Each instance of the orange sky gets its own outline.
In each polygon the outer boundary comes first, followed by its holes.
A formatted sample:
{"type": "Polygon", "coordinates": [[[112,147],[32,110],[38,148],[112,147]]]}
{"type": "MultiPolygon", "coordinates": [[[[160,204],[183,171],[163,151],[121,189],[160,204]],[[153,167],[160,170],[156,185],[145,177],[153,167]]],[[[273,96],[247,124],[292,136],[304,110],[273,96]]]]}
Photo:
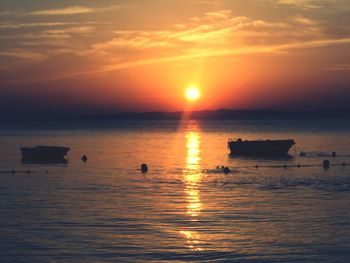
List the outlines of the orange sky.
{"type": "Polygon", "coordinates": [[[319,0],[290,0],[214,1],[200,0],[172,1],[168,0],[140,1],[64,1],[0,1],[0,59],[0,77],[1,111],[15,112],[38,111],[104,111],[113,112],[126,111],[181,110],[185,107],[184,88],[192,83],[202,88],[202,98],[191,107],[197,109],[231,108],[235,109],[278,108],[294,109],[305,108],[350,108],[347,101],[350,97],[350,3],[346,0],[323,1],[319,0]]]}

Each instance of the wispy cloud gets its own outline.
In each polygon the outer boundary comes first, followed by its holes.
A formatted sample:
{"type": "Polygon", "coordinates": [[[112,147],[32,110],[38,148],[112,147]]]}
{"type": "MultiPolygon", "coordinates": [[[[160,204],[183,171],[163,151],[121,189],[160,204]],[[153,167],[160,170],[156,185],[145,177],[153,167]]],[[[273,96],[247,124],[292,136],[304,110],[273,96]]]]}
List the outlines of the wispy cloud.
{"type": "Polygon", "coordinates": [[[153,48],[171,46],[172,44],[166,41],[155,41],[150,38],[151,37],[144,36],[140,35],[133,36],[125,37],[126,36],[113,38],[113,39],[106,42],[94,44],[93,48],[97,50],[105,50],[117,48],[133,48],[138,49],[153,48]]]}
{"type": "Polygon", "coordinates": [[[29,13],[31,15],[41,15],[45,16],[56,15],[73,15],[91,13],[95,11],[95,9],[94,8],[79,6],[70,6],[72,7],[68,7],[60,9],[51,9],[34,11],[29,13]]]}
{"type": "Polygon", "coordinates": [[[325,68],[325,70],[336,71],[350,71],[350,64],[336,64],[325,68]]]}
{"type": "Polygon", "coordinates": [[[299,15],[298,15],[294,17],[294,21],[299,24],[307,26],[313,26],[317,25],[317,22],[313,20],[303,16],[299,15]]]}
{"type": "MultiPolygon", "coordinates": [[[[82,72],[77,74],[101,73],[111,71],[127,68],[140,66],[158,63],[165,63],[174,61],[178,61],[206,57],[217,57],[231,55],[242,55],[258,53],[273,53],[292,50],[295,49],[301,49],[317,47],[323,47],[327,46],[336,45],[350,44],[350,38],[346,38],[344,39],[324,39],[301,42],[290,43],[275,45],[263,45],[257,46],[221,49],[220,50],[216,49],[192,49],[189,51],[179,55],[159,58],[140,60],[135,61],[131,62],[121,63],[106,66],[96,71],[88,72],[82,72]]],[[[350,64],[345,65],[350,68],[350,64]]],[[[345,66],[342,65],[343,69],[345,66]]]]}
{"type": "Polygon", "coordinates": [[[187,23],[175,24],[173,28],[169,28],[166,30],[155,30],[151,31],[139,30],[116,30],[112,39],[92,45],[95,50],[112,52],[114,48],[119,50],[122,48],[143,50],[142,49],[158,48],[169,49],[173,48],[184,51],[191,47],[207,49],[207,48],[218,49],[222,49],[234,44],[236,47],[266,44],[273,45],[287,43],[294,43],[302,40],[306,41],[324,38],[321,30],[318,26],[317,22],[300,15],[294,17],[288,21],[283,22],[269,21],[261,19],[254,19],[244,16],[234,16],[230,10],[219,10],[205,13],[203,16],[190,17],[187,23]]]}
{"type": "MultiPolygon", "coordinates": [[[[299,49],[313,48],[318,47],[323,47],[335,45],[341,45],[350,44],[350,38],[344,39],[322,39],[314,41],[299,42],[274,45],[266,45],[219,49],[192,49],[177,55],[134,60],[125,62],[121,61],[116,63],[102,66],[100,68],[66,73],[60,75],[50,76],[32,79],[28,79],[16,80],[6,83],[7,84],[34,83],[39,82],[66,79],[82,76],[100,74],[121,70],[157,64],[164,64],[172,62],[191,60],[212,57],[216,57],[239,56],[253,54],[277,53],[299,49]]],[[[327,69],[329,70],[346,70],[350,69],[350,64],[343,64],[341,65],[335,65],[327,69]]]]}
{"type": "Polygon", "coordinates": [[[34,61],[41,61],[45,59],[46,57],[46,56],[40,53],[36,52],[31,52],[23,50],[17,49],[13,50],[3,51],[0,51],[0,57],[10,57],[24,59],[34,61]]]}
{"type": "Polygon", "coordinates": [[[66,22],[35,22],[25,23],[7,22],[4,22],[0,23],[0,29],[15,29],[22,28],[41,27],[52,27],[70,25],[76,24],[78,23],[66,22]]]}
{"type": "Polygon", "coordinates": [[[61,29],[52,29],[45,31],[45,33],[52,34],[85,34],[93,32],[95,29],[95,27],[91,26],[78,26],[74,27],[69,27],[61,29]]]}
{"type": "Polygon", "coordinates": [[[322,7],[323,6],[318,3],[316,5],[315,1],[311,0],[277,0],[277,3],[283,5],[290,5],[298,7],[304,9],[317,9],[322,7]]]}
{"type": "MultiPolygon", "coordinates": [[[[72,72],[45,78],[56,79],[108,72],[128,68],[132,68],[146,65],[166,63],[200,58],[234,56],[263,53],[284,53],[299,49],[307,49],[330,46],[350,44],[350,38],[327,34],[319,21],[299,14],[292,15],[278,21],[272,19],[233,15],[232,10],[215,10],[191,17],[178,23],[154,29],[141,27],[130,30],[111,26],[105,27],[85,23],[75,24],[66,24],[38,22],[29,24],[26,26],[51,27],[21,34],[28,39],[31,44],[27,50],[23,49],[22,58],[29,60],[31,56],[26,56],[25,51],[36,50],[39,45],[47,45],[46,56],[53,56],[63,53],[68,57],[70,55],[75,58],[91,59],[91,69],[87,70],[85,66],[74,68],[72,72]],[[118,58],[116,63],[114,58],[118,58]]],[[[0,27],[8,28],[25,27],[21,24],[3,23],[0,27]]],[[[304,3],[309,1],[287,1],[283,4],[304,3]]],[[[95,7],[94,12],[103,9],[95,7]]],[[[12,56],[16,53],[11,51],[12,56]]]]}
{"type": "Polygon", "coordinates": [[[22,13],[21,11],[15,10],[3,10],[5,11],[0,11],[0,16],[9,16],[18,15],[22,13]]]}
{"type": "Polygon", "coordinates": [[[256,31],[263,32],[290,28],[289,24],[278,22],[271,22],[260,19],[253,19],[243,16],[233,16],[230,10],[219,10],[205,13],[203,17],[191,17],[187,23],[179,24],[175,24],[174,27],[166,30],[156,30],[152,31],[138,30],[115,30],[113,39],[103,42],[94,44],[93,47],[98,50],[107,50],[124,48],[145,49],[160,47],[167,48],[176,47],[182,49],[190,45],[203,46],[204,49],[208,46],[218,46],[227,45],[233,42],[242,42],[249,33],[255,37],[256,31]]]}
{"type": "Polygon", "coordinates": [[[97,13],[97,12],[101,13],[105,12],[114,11],[120,8],[121,6],[122,5],[100,6],[94,7],[80,6],[76,5],[78,6],[72,6],[61,8],[45,9],[39,10],[35,10],[27,11],[22,9],[14,10],[6,10],[0,11],[0,16],[13,16],[11,17],[18,16],[56,16],[77,15],[82,14],[97,13]]]}

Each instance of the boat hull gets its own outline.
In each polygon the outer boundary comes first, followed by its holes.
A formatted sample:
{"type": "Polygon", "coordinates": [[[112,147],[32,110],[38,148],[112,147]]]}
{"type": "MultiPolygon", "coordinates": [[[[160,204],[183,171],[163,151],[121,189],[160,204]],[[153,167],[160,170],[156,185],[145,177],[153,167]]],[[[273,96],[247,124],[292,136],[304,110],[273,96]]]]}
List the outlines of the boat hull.
{"type": "Polygon", "coordinates": [[[22,157],[22,161],[35,161],[39,162],[64,161],[66,160],[65,157],[70,148],[66,147],[48,146],[37,146],[32,148],[26,147],[22,147],[21,149],[22,157]]]}
{"type": "Polygon", "coordinates": [[[287,156],[290,148],[295,144],[294,140],[273,140],[251,141],[246,141],[238,140],[236,141],[229,141],[228,145],[231,151],[231,155],[250,156],[287,156]]]}

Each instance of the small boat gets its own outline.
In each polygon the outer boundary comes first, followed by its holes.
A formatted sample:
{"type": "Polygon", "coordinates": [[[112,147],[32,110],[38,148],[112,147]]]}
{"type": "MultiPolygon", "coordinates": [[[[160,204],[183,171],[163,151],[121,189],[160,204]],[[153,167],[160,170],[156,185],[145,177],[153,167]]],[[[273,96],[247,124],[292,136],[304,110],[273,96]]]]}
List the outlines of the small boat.
{"type": "Polygon", "coordinates": [[[21,147],[22,159],[22,161],[27,161],[32,162],[30,161],[39,162],[62,162],[66,161],[65,157],[70,148],[66,147],[50,146],[38,146],[34,147],[21,147]]]}
{"type": "Polygon", "coordinates": [[[232,155],[249,156],[287,156],[289,150],[295,143],[295,141],[291,139],[285,140],[253,140],[251,141],[239,139],[235,140],[229,140],[228,145],[232,155]]]}

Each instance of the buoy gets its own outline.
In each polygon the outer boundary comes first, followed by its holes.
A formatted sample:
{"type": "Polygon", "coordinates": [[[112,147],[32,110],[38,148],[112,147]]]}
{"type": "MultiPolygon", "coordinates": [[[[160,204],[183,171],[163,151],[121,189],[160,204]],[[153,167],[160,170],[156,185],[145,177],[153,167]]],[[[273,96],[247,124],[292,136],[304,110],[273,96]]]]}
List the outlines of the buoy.
{"type": "Polygon", "coordinates": [[[141,166],[141,169],[142,173],[146,173],[148,170],[148,166],[147,165],[143,163],[141,166]]]}
{"type": "Polygon", "coordinates": [[[329,160],[324,160],[323,163],[323,167],[324,169],[328,169],[330,165],[330,164],[329,160]]]}
{"type": "Polygon", "coordinates": [[[82,158],[81,158],[83,162],[86,162],[87,160],[87,156],[85,155],[83,155],[82,158]]]}
{"type": "Polygon", "coordinates": [[[229,167],[224,167],[223,172],[226,174],[230,173],[230,171],[229,167]]]}
{"type": "Polygon", "coordinates": [[[332,152],[332,157],[336,157],[336,152],[332,152]]]}

